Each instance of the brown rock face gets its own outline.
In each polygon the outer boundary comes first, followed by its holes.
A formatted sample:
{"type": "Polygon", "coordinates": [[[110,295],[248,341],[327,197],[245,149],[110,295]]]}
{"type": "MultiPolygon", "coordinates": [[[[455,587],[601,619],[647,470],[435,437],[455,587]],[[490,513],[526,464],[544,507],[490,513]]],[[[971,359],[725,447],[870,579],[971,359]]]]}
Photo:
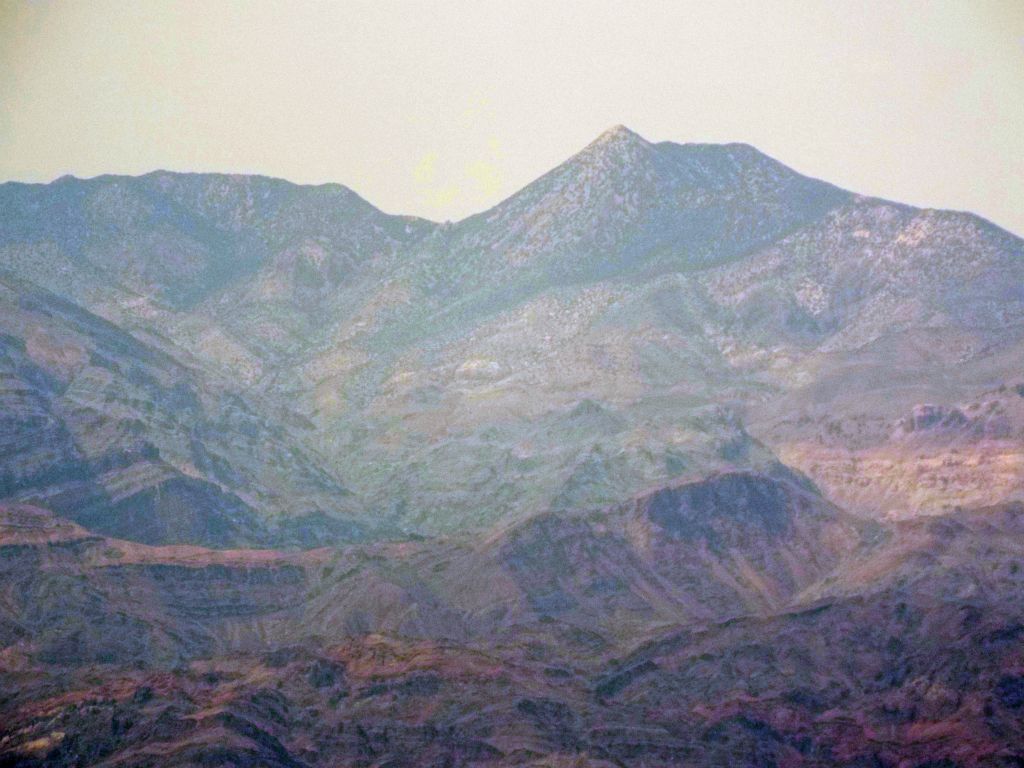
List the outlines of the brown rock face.
{"type": "Polygon", "coordinates": [[[831,499],[850,509],[896,517],[907,517],[1024,499],[1024,399],[1012,385],[985,392],[977,399],[955,405],[918,404],[906,416],[892,421],[878,420],[874,425],[867,419],[825,420],[800,426],[801,438],[779,437],[779,454],[783,460],[807,473],[831,499]]]}
{"type": "Polygon", "coordinates": [[[151,547],[99,538],[34,508],[6,508],[0,524],[4,593],[0,762],[5,765],[338,765],[705,765],[770,763],[798,766],[922,764],[937,759],[965,766],[995,766],[1024,745],[1020,719],[1024,671],[1024,506],[1013,505],[903,522],[886,528],[859,522],[790,482],[736,473],[654,492],[619,508],[580,515],[578,523],[542,518],[504,534],[483,550],[436,543],[349,552],[212,551],[189,547],[151,547]],[[382,579],[410,595],[413,604],[449,612],[450,623],[399,636],[337,627],[335,609],[354,598],[367,625],[389,621],[356,596],[364,589],[383,596],[382,579]],[[492,593],[490,621],[455,607],[467,598],[465,574],[494,563],[495,555],[508,571],[510,593],[492,593]],[[410,565],[424,572],[460,574],[413,588],[401,574],[410,565]],[[458,620],[464,639],[449,639],[458,620]],[[629,536],[612,535],[623,520],[629,536]]]}
{"type": "Polygon", "coordinates": [[[799,174],[746,145],[650,143],[620,125],[492,210],[445,225],[382,213],[341,185],[303,186],[261,177],[166,173],[0,186],[0,766],[390,768],[755,766],[759,768],[1013,768],[1024,761],[1024,241],[968,213],[923,210],[853,194],[799,174]]]}

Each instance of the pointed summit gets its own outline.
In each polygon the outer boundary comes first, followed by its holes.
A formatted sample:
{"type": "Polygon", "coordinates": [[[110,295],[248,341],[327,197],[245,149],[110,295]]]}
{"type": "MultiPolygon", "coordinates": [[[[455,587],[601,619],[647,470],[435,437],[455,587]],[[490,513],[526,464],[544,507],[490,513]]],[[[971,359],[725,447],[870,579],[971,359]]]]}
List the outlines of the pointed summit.
{"type": "Polygon", "coordinates": [[[575,167],[586,182],[595,183],[601,180],[607,181],[610,176],[635,175],[643,175],[653,170],[653,165],[657,163],[655,147],[644,138],[623,125],[619,124],[607,129],[575,155],[567,161],[566,166],[575,167]]]}
{"type": "Polygon", "coordinates": [[[645,139],[622,124],[618,124],[611,127],[603,132],[584,149],[589,150],[601,148],[634,147],[647,147],[651,146],[645,139]]]}
{"type": "Polygon", "coordinates": [[[542,264],[555,275],[591,278],[637,269],[641,263],[651,270],[679,271],[729,259],[819,216],[847,198],[844,192],[804,177],[746,145],[652,143],[623,125],[614,125],[559,166],[472,221],[472,248],[501,254],[501,269],[507,265],[542,264]],[[479,222],[486,222],[490,236],[485,246],[479,236],[479,222]]]}
{"type": "Polygon", "coordinates": [[[611,141],[634,140],[645,141],[641,136],[622,124],[617,124],[604,131],[593,143],[603,143],[611,141]]]}

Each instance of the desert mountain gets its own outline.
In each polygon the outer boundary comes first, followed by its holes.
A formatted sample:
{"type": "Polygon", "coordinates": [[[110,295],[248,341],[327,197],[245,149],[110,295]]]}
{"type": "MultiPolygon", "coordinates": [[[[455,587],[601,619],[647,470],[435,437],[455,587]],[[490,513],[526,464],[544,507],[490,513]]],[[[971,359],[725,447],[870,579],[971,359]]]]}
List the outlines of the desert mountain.
{"type": "Polygon", "coordinates": [[[166,173],[0,186],[0,766],[480,766],[1017,766],[1022,755],[1024,534],[1024,241],[974,216],[870,199],[801,175],[746,145],[651,143],[620,125],[491,210],[444,225],[380,212],[345,186],[303,186],[261,177],[166,173]]]}
{"type": "MultiPolygon", "coordinates": [[[[606,505],[673,478],[740,465],[765,471],[780,451],[811,475],[816,460],[805,451],[826,422],[900,418],[920,404],[951,407],[1017,381],[1024,337],[1024,243],[970,214],[918,209],[859,196],[801,175],[745,145],[651,143],[620,125],[495,208],[452,225],[385,215],[342,186],[303,187],[268,178],[168,173],[0,186],[0,251],[8,274],[108,322],[133,343],[123,348],[122,367],[131,367],[140,345],[160,351],[194,384],[199,408],[176,415],[204,446],[202,421],[218,421],[204,393],[217,389],[261,416],[278,413],[275,441],[350,493],[344,505],[324,498],[252,504],[260,515],[308,513],[330,528],[340,516],[423,533],[481,528],[551,509],[606,505]]],[[[167,419],[150,421],[148,438],[164,462],[184,469],[186,452],[167,419]]],[[[239,489],[193,460],[200,478],[227,494],[239,489]]],[[[63,372],[72,393],[89,386],[88,367],[63,372]]],[[[27,340],[18,328],[6,332],[15,358],[27,340]]],[[[93,404],[96,417],[116,424],[126,416],[93,404]]],[[[15,499],[37,501],[44,497],[19,491],[15,499]]],[[[970,503],[1002,502],[995,493],[970,503]]],[[[53,423],[73,435],[58,413],[53,423]]]]}
{"type": "Polygon", "coordinates": [[[859,523],[806,490],[758,475],[732,474],[670,488],[595,515],[542,519],[480,543],[445,541],[294,553],[154,546],[102,538],[30,506],[0,509],[0,562],[4,569],[0,706],[6,730],[0,745],[3,765],[331,765],[341,756],[357,765],[792,765],[796,766],[921,765],[1005,766],[1024,744],[1019,714],[1024,701],[1020,659],[1023,509],[1016,505],[923,518],[884,528],[859,523]]]}

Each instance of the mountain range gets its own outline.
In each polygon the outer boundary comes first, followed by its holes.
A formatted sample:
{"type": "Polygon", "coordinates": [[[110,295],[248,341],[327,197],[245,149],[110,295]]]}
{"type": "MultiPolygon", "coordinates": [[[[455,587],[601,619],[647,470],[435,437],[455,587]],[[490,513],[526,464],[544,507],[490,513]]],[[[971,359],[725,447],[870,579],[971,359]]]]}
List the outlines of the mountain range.
{"type": "Polygon", "coordinates": [[[619,125],[494,208],[453,224],[385,214],[342,185],[303,186],[267,177],[169,173],[0,184],[0,758],[0,765],[495,765],[1010,766],[1024,764],[1024,574],[1024,241],[973,214],[921,209],[855,194],[798,173],[747,145],[653,143],[619,125]]]}

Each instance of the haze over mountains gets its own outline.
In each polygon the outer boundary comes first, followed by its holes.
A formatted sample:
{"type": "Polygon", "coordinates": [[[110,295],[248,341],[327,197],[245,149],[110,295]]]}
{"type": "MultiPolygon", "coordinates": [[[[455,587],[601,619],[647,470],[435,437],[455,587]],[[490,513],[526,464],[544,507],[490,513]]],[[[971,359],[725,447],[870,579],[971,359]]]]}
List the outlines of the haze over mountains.
{"type": "MultiPolygon", "coordinates": [[[[424,533],[475,527],[541,510],[555,502],[579,506],[614,502],[652,484],[751,454],[751,461],[768,460],[742,426],[770,420],[792,392],[802,401],[799,415],[818,420],[876,413],[896,420],[920,401],[954,404],[997,384],[1020,357],[1024,275],[1020,240],[968,214],[925,211],[858,197],[797,174],[746,146],[652,144],[617,126],[561,166],[492,210],[453,225],[386,216],[341,186],[301,187],[266,178],[156,173],[138,178],[61,179],[50,185],[3,185],[2,244],[6,274],[32,282],[38,309],[24,307],[26,289],[10,286],[12,298],[35,316],[7,332],[28,346],[10,351],[53,383],[49,415],[75,443],[75,414],[86,410],[120,436],[77,451],[110,454],[133,441],[155,446],[163,462],[224,492],[251,496],[259,475],[296,460],[307,468],[267,482],[275,501],[242,500],[266,518],[285,513],[369,518],[424,533]],[[237,435],[211,425],[212,397],[256,414],[268,436],[250,435],[262,454],[288,453],[247,467],[237,435]],[[118,326],[102,332],[49,306],[38,288],[118,326]],[[160,393],[133,379],[144,349],[166,367],[160,393]],[[137,352],[103,354],[99,334],[131,333],[137,352]],[[303,473],[327,492],[328,500],[286,488],[303,473]],[[167,396],[174,414],[154,416],[167,396]],[[341,485],[352,497],[339,506],[341,485]]],[[[22,480],[8,495],[34,499],[22,480]]],[[[124,535],[114,514],[101,529],[124,535]]]]}
{"type": "Polygon", "coordinates": [[[302,186],[264,177],[166,173],[0,186],[0,551],[0,708],[16,726],[0,742],[3,764],[132,765],[714,765],[1011,765],[1023,755],[1024,649],[1021,642],[1024,470],[1024,241],[969,213],[924,210],[859,195],[801,175],[746,145],[652,143],[619,125],[497,207],[452,224],[384,214],[342,185],[302,186]]]}

